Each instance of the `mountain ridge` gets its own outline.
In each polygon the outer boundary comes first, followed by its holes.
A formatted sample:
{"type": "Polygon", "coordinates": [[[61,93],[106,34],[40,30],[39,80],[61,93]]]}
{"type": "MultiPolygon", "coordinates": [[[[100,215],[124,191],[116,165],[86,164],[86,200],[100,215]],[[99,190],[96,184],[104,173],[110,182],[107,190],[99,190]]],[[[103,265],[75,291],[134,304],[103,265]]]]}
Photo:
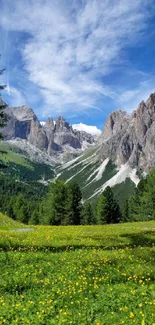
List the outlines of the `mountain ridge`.
{"type": "Polygon", "coordinates": [[[104,126],[103,132],[99,138],[99,142],[102,146],[103,157],[107,159],[107,156],[114,156],[117,165],[120,166],[128,162],[133,167],[138,166],[147,172],[153,165],[155,161],[155,92],[149,96],[146,102],[142,101],[139,105],[137,109],[133,111],[131,115],[129,115],[125,112],[120,110],[114,112],[110,114],[104,126]]]}
{"type": "Polygon", "coordinates": [[[34,148],[39,151],[38,156],[42,152],[48,157],[52,158],[52,165],[55,160],[55,172],[57,173],[56,179],[61,179],[67,182],[74,180],[78,182],[82,189],[84,195],[84,199],[93,199],[103,192],[106,186],[110,186],[114,188],[119,187],[132,188],[137,185],[140,179],[140,174],[147,173],[151,167],[155,166],[155,93],[152,93],[146,102],[142,101],[136,110],[129,115],[124,111],[118,110],[111,113],[108,117],[101,134],[95,142],[93,137],[87,133],[74,130],[70,124],[62,117],[58,117],[54,124],[53,119],[48,118],[45,124],[42,126],[33,111],[25,106],[18,108],[11,108],[7,107],[6,113],[9,111],[11,117],[5,129],[9,142],[13,141],[14,143],[24,147],[24,141],[27,146],[31,147],[30,156],[34,148]],[[91,146],[85,150],[81,147],[85,144],[91,146]],[[56,166],[57,161],[60,166],[56,166]]]}
{"type": "Polygon", "coordinates": [[[139,182],[141,175],[148,172],[155,164],[155,93],[152,93],[146,102],[141,102],[137,110],[133,111],[131,115],[129,115],[125,112],[120,110],[111,113],[106,121],[101,135],[98,139],[97,144],[92,150],[88,149],[85,154],[76,159],[75,159],[61,167],[58,167],[58,178],[67,181],[75,180],[80,184],[85,199],[93,200],[104,191],[107,185],[120,192],[119,188],[122,188],[122,196],[123,194],[123,187],[128,188],[132,190],[139,182]]]}
{"type": "MultiPolygon", "coordinates": [[[[5,141],[15,140],[18,147],[20,143],[19,139],[27,141],[27,143],[32,145],[38,149],[43,151],[50,156],[56,158],[61,162],[72,159],[73,158],[83,151],[87,147],[95,144],[95,140],[93,136],[83,131],[74,130],[72,127],[63,117],[59,116],[54,123],[53,119],[49,118],[47,119],[46,124],[42,125],[35,114],[32,109],[26,106],[12,107],[6,106],[6,112],[9,116],[9,120],[6,126],[3,130],[3,133],[5,137],[5,141]]],[[[22,146],[25,144],[22,142],[22,146]]],[[[26,151],[26,145],[25,148],[26,151]]]]}

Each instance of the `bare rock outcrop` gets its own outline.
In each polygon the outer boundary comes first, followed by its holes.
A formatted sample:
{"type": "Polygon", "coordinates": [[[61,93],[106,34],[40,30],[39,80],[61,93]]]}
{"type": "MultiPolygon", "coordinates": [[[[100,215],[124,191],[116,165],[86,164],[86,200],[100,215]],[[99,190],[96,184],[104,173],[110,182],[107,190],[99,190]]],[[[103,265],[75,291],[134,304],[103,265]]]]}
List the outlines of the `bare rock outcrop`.
{"type": "MultiPolygon", "coordinates": [[[[116,163],[118,167],[127,162],[133,167],[137,167],[141,168],[147,172],[155,163],[155,93],[152,93],[146,102],[142,101],[136,110],[130,115],[125,112],[118,110],[110,114],[104,126],[103,132],[96,142],[100,147],[99,154],[101,159],[111,158],[116,163]]],[[[18,138],[26,140],[31,144],[52,156],[63,154],[71,159],[78,153],[85,149],[89,145],[95,144],[93,136],[83,131],[74,130],[70,124],[61,116],[57,118],[56,122],[49,118],[47,120],[44,126],[42,126],[31,108],[24,106],[19,107],[7,107],[6,112],[10,117],[6,127],[3,130],[7,140],[10,140],[18,138]]]]}
{"type": "Polygon", "coordinates": [[[102,157],[106,158],[111,157],[115,161],[118,166],[127,162],[129,162],[132,167],[136,166],[146,171],[155,164],[155,93],[150,95],[150,96],[146,102],[142,101],[138,107],[138,109],[134,111],[131,116],[127,115],[126,113],[119,110],[113,113],[109,116],[99,140],[102,146],[101,153],[102,157]]]}
{"type": "Polygon", "coordinates": [[[76,154],[76,150],[79,154],[83,149],[83,142],[87,143],[87,145],[96,143],[93,136],[85,132],[81,132],[73,129],[71,125],[62,117],[58,117],[55,123],[51,118],[47,119],[46,123],[42,126],[39,121],[32,109],[26,106],[16,107],[11,107],[7,106],[6,111],[9,117],[8,123],[7,124],[3,131],[6,140],[20,139],[27,140],[31,144],[37,148],[48,153],[49,156],[52,156],[62,154],[62,155],[69,151],[70,155],[70,158],[72,158],[72,151],[74,157],[76,154]]]}

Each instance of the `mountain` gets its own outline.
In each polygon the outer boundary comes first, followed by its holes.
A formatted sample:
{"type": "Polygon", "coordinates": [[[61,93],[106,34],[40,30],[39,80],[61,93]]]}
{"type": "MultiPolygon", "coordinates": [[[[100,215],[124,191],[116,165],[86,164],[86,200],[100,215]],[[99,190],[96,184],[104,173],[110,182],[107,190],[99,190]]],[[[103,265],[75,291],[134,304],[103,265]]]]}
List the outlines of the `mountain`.
{"type": "MultiPolygon", "coordinates": [[[[130,115],[123,111],[118,110],[109,115],[102,132],[95,143],[93,136],[83,131],[74,130],[72,126],[67,123],[63,117],[58,117],[55,122],[49,117],[44,125],[41,124],[32,110],[26,106],[12,108],[7,106],[6,112],[11,117],[4,131],[7,140],[2,143],[9,146],[9,157],[12,156],[12,150],[15,155],[20,155],[29,165],[37,163],[39,167],[33,167],[36,175],[36,179],[48,179],[54,177],[68,182],[72,180],[77,180],[83,192],[84,199],[88,199],[95,202],[98,195],[101,194],[108,185],[112,187],[115,194],[121,203],[128,194],[133,192],[134,188],[138,183],[142,174],[148,172],[150,168],[155,165],[155,93],[152,93],[146,102],[142,101],[136,110],[130,115]],[[49,165],[50,171],[46,171],[45,165],[49,165]],[[43,172],[37,173],[42,170],[43,168],[43,172]]],[[[17,169],[17,165],[10,169],[10,173],[17,169]]],[[[12,160],[9,164],[13,164],[12,160]]]]}
{"type": "Polygon", "coordinates": [[[151,167],[155,166],[155,93],[152,93],[146,102],[142,101],[137,109],[130,115],[123,111],[118,110],[110,114],[104,126],[103,132],[99,138],[95,147],[88,149],[85,153],[62,166],[58,167],[57,172],[57,178],[65,180],[67,182],[73,180],[77,180],[82,189],[84,198],[86,199],[95,200],[98,195],[101,194],[108,185],[112,187],[118,199],[122,202],[124,197],[131,193],[138,183],[142,173],[147,173],[151,167]]]}
{"type": "Polygon", "coordinates": [[[26,106],[15,107],[11,107],[7,106],[6,111],[9,117],[9,120],[6,127],[2,130],[5,136],[5,141],[13,141],[17,146],[21,147],[26,151],[28,146],[33,146],[38,149],[44,152],[49,156],[54,158],[60,162],[67,161],[76,156],[80,153],[87,147],[95,143],[94,137],[90,134],[83,131],[74,130],[70,124],[62,117],[58,117],[55,123],[52,119],[48,118],[45,124],[42,126],[32,109],[26,106]]]}
{"type": "Polygon", "coordinates": [[[155,161],[155,93],[150,95],[150,96],[146,102],[142,101],[139,106],[137,110],[133,111],[132,115],[130,116],[125,112],[119,110],[113,113],[109,116],[107,121],[105,125],[99,141],[101,145],[101,152],[103,158],[112,157],[118,167],[128,162],[131,167],[138,167],[147,172],[151,168],[155,161]]]}

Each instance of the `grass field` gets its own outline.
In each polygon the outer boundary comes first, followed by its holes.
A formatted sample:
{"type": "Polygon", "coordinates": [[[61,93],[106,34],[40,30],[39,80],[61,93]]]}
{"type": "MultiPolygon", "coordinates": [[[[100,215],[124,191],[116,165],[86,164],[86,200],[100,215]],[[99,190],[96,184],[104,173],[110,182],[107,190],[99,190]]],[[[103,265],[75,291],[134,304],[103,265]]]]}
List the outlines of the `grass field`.
{"type": "Polygon", "coordinates": [[[0,291],[0,324],[39,325],[61,324],[88,325],[111,325],[124,324],[155,325],[155,294],[154,271],[154,238],[155,222],[132,223],[106,226],[52,227],[36,226],[30,232],[26,231],[19,225],[20,231],[18,231],[17,224],[6,225],[6,219],[0,231],[0,268],[1,272],[0,291]]]}

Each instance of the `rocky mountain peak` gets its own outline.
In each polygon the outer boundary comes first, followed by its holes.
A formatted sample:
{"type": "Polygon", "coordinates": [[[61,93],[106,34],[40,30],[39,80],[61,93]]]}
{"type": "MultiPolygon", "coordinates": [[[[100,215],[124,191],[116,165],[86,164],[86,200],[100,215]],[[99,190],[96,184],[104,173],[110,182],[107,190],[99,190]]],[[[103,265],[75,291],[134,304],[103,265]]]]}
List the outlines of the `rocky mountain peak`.
{"type": "Polygon", "coordinates": [[[120,130],[124,127],[128,125],[129,121],[129,117],[126,112],[121,110],[117,110],[109,115],[107,120],[105,123],[103,131],[100,137],[100,141],[105,141],[107,140],[116,134],[120,130]]]}
{"type": "Polygon", "coordinates": [[[46,128],[50,128],[54,129],[55,124],[52,118],[48,118],[46,121],[46,122],[43,127],[46,128]]]}
{"type": "MultiPolygon", "coordinates": [[[[37,118],[32,109],[24,105],[24,106],[17,107],[13,107],[12,110],[13,114],[16,118],[16,119],[20,121],[29,120],[33,120],[33,119],[37,120],[37,118]]],[[[9,109],[10,111],[10,108],[9,109]]]]}
{"type": "Polygon", "coordinates": [[[119,110],[109,115],[100,138],[100,142],[102,146],[102,150],[101,150],[103,158],[111,157],[119,167],[120,166],[128,162],[132,167],[137,167],[141,168],[146,171],[152,166],[155,159],[155,93],[151,94],[146,103],[143,101],[139,104],[138,108],[133,112],[131,116],[127,115],[127,113],[119,110]]]}
{"type": "Polygon", "coordinates": [[[56,120],[55,127],[55,131],[58,132],[67,131],[65,130],[71,131],[72,129],[72,128],[69,124],[63,117],[59,116],[56,120]]]}
{"type": "MultiPolygon", "coordinates": [[[[7,106],[6,112],[10,117],[6,127],[2,130],[5,136],[5,140],[10,140],[21,139],[25,140],[30,144],[37,148],[46,152],[51,156],[61,156],[63,160],[63,155],[70,158],[74,157],[78,153],[83,150],[83,142],[86,148],[89,144],[94,144],[94,137],[86,133],[75,132],[72,127],[63,117],[59,116],[55,122],[49,117],[43,127],[39,121],[32,109],[26,106],[15,107],[11,107],[7,106]]],[[[19,144],[19,141],[16,142],[19,144]]]]}
{"type": "Polygon", "coordinates": [[[155,110],[155,93],[152,93],[146,102],[146,106],[149,108],[153,109],[153,112],[155,112],[154,108],[155,110]]]}

